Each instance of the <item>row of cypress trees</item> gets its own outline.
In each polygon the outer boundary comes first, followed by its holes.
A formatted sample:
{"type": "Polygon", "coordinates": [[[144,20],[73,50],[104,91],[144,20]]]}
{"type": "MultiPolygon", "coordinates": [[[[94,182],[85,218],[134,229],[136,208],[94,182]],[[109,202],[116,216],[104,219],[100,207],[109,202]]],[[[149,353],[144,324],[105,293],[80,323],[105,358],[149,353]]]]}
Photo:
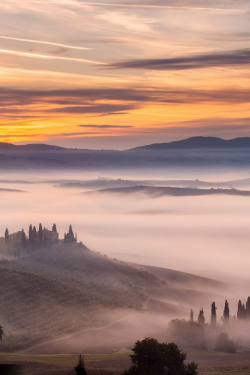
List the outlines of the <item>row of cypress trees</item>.
{"type": "MultiPolygon", "coordinates": [[[[36,228],[36,227],[31,224],[30,224],[28,232],[28,239],[27,237],[23,229],[22,228],[21,240],[21,244],[24,248],[28,246],[29,244],[29,247],[36,247],[37,242],[40,246],[46,246],[47,244],[47,240],[45,235],[44,237],[42,225],[40,222],[38,232],[36,228]]],[[[6,227],[5,234],[5,242],[8,243],[10,239],[9,231],[6,227]]],[[[55,223],[52,227],[52,232],[57,232],[57,228],[55,223]]]]}
{"type": "MultiPolygon", "coordinates": [[[[240,299],[238,303],[237,319],[240,320],[250,320],[250,297],[248,297],[246,304],[243,304],[240,299]]],[[[224,324],[228,324],[230,319],[230,313],[229,304],[227,300],[226,299],[223,313],[222,320],[224,324]]],[[[211,308],[211,325],[216,325],[217,319],[217,315],[216,310],[217,310],[215,302],[213,302],[211,308]]],[[[205,319],[203,307],[199,312],[198,318],[198,322],[201,326],[205,324],[205,319]]],[[[190,321],[193,322],[194,320],[194,315],[193,310],[191,310],[190,315],[190,321]]]]}

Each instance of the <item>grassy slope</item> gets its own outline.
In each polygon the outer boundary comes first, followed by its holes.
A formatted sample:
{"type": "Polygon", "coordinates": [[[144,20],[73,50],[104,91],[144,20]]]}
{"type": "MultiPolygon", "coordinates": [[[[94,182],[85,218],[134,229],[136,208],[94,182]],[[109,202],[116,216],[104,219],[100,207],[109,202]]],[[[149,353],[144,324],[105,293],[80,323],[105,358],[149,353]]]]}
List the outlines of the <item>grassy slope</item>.
{"type": "MultiPolygon", "coordinates": [[[[142,290],[150,284],[156,285],[160,282],[155,276],[145,271],[138,270],[123,263],[114,261],[77,245],[67,246],[62,245],[45,251],[38,251],[29,256],[21,258],[17,260],[0,262],[0,283],[1,287],[0,298],[0,320],[7,333],[12,333],[16,335],[28,335],[30,339],[26,342],[28,346],[32,344],[31,338],[35,342],[39,339],[49,339],[92,327],[103,326],[126,315],[130,311],[136,311],[145,309],[146,297],[142,290]]],[[[7,345],[13,345],[10,337],[5,341],[7,345]]]]}
{"type": "MultiPolygon", "coordinates": [[[[112,260],[77,244],[71,245],[62,244],[49,249],[37,251],[27,256],[10,261],[0,261],[0,322],[4,327],[6,334],[3,345],[3,349],[14,350],[31,346],[58,338],[64,338],[68,342],[68,337],[76,333],[95,328],[106,327],[134,314],[143,313],[148,310],[152,314],[174,314],[174,316],[187,316],[191,300],[200,302],[202,297],[201,292],[193,290],[193,281],[199,284],[204,291],[206,282],[215,288],[220,283],[214,283],[210,280],[169,270],[171,277],[167,281],[165,272],[161,270],[140,268],[123,262],[112,260]],[[185,291],[178,288],[185,284],[185,291]],[[174,278],[178,285],[173,285],[174,278]]],[[[118,323],[119,328],[125,335],[128,327],[124,324],[118,323]]],[[[84,333],[79,340],[85,339],[89,341],[89,333],[84,333]]],[[[129,322],[130,328],[134,323],[136,328],[138,323],[129,322]]],[[[112,333],[106,329],[107,335],[112,333]]],[[[97,342],[99,336],[95,334],[97,342]]]]}

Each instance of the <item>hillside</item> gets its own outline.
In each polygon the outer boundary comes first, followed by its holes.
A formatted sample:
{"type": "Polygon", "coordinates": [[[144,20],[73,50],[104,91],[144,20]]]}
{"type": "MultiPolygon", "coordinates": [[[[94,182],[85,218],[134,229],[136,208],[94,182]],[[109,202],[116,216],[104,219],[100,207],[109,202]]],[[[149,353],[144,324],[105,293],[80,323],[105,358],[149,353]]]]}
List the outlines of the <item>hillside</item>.
{"type": "MultiPolygon", "coordinates": [[[[167,282],[164,276],[141,267],[110,259],[104,256],[89,250],[83,245],[78,244],[70,245],[61,244],[49,249],[37,251],[28,256],[13,260],[0,262],[0,283],[1,287],[0,300],[0,321],[5,331],[4,341],[1,345],[3,350],[14,350],[28,348],[43,342],[54,342],[51,348],[53,353],[62,348],[66,351],[73,346],[76,351],[84,344],[87,351],[92,343],[84,341],[90,330],[94,330],[96,340],[100,340],[106,330],[118,340],[112,346],[108,345],[108,350],[112,350],[117,346],[117,342],[124,337],[123,343],[150,332],[154,329],[160,329],[161,323],[149,316],[157,314],[165,316],[164,326],[171,316],[187,317],[191,302],[194,306],[198,306],[202,300],[209,301],[221,290],[226,288],[220,283],[196,276],[183,280],[183,273],[176,273],[177,284],[167,282]],[[192,284],[194,280],[199,287],[195,290],[192,284]],[[119,327],[119,329],[114,331],[114,327],[119,327]],[[75,342],[76,335],[79,340],[75,342]]],[[[42,345],[41,353],[46,349],[42,345]]]]}
{"type": "MultiPolygon", "coordinates": [[[[49,339],[82,329],[104,325],[115,319],[122,317],[130,310],[136,311],[144,309],[146,298],[141,289],[150,283],[156,285],[158,281],[156,277],[145,271],[140,271],[124,264],[112,261],[105,257],[90,251],[83,246],[63,245],[49,250],[37,252],[17,260],[0,262],[0,283],[1,287],[0,300],[1,309],[0,314],[0,320],[5,329],[6,333],[13,333],[20,336],[24,335],[29,337],[25,345],[29,345],[32,340],[49,339]]],[[[9,340],[6,340],[6,345],[9,345],[9,340]]]]}
{"type": "Polygon", "coordinates": [[[218,149],[231,148],[250,148],[250,137],[241,137],[229,140],[222,139],[217,137],[211,137],[198,136],[192,137],[187,139],[165,143],[157,143],[139,147],[132,149],[133,150],[159,150],[180,149],[184,149],[189,148],[193,149],[206,148],[218,149]]]}
{"type": "Polygon", "coordinates": [[[87,194],[91,195],[96,194],[108,194],[131,195],[137,194],[145,195],[149,197],[156,198],[164,196],[195,196],[218,195],[245,196],[250,196],[250,191],[237,190],[233,188],[229,189],[218,188],[218,189],[213,188],[209,189],[186,188],[176,187],[165,187],[143,186],[133,186],[135,187],[114,188],[104,189],[93,191],[85,192],[79,194],[87,194]]]}

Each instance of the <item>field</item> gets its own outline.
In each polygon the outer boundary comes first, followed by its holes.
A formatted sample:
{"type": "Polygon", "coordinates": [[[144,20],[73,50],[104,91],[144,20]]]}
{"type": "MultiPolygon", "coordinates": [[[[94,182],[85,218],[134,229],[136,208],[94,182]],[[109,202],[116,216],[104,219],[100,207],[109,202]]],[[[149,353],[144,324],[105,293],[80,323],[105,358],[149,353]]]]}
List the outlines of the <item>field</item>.
{"type": "MultiPolygon", "coordinates": [[[[22,364],[24,375],[38,374],[45,375],[69,375],[74,374],[74,367],[77,363],[78,359],[78,355],[69,354],[61,355],[42,355],[16,354],[12,354],[0,353],[0,363],[15,363],[22,364]]],[[[250,352],[243,352],[232,354],[209,351],[187,351],[188,357],[188,362],[194,361],[198,363],[199,374],[210,375],[225,375],[229,374],[242,375],[250,374],[250,352]]],[[[130,365],[129,351],[124,350],[113,354],[84,355],[85,364],[89,375],[117,375],[122,373],[122,371],[130,365]]]]}

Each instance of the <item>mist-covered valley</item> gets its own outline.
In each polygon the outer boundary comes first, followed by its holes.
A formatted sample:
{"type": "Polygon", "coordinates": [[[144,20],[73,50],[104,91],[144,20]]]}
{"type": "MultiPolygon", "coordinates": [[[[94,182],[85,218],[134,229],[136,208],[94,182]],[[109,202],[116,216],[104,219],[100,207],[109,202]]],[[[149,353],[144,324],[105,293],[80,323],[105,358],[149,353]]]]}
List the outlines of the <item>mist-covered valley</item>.
{"type": "Polygon", "coordinates": [[[6,226],[11,233],[23,229],[27,232],[29,224],[37,225],[41,223],[48,228],[55,222],[62,238],[71,223],[78,239],[91,249],[121,260],[148,265],[159,266],[182,271],[222,276],[228,274],[241,277],[248,277],[248,252],[250,240],[248,219],[250,204],[250,197],[238,195],[216,194],[217,191],[232,191],[250,191],[250,184],[247,174],[220,175],[220,179],[215,175],[205,173],[201,176],[193,173],[178,176],[169,173],[164,176],[159,172],[157,177],[155,170],[150,174],[138,176],[126,175],[124,171],[119,175],[111,174],[101,177],[95,172],[45,172],[41,173],[18,172],[14,174],[2,174],[0,185],[2,202],[1,206],[2,218],[0,228],[3,237],[6,226]],[[211,190],[215,193],[211,195],[191,196],[153,195],[147,195],[140,191],[132,193],[117,190],[113,195],[103,190],[110,183],[125,186],[149,186],[158,187],[175,185],[180,188],[196,191],[211,190]],[[205,188],[199,186],[201,181],[205,188]]]}
{"type": "MultiPolygon", "coordinates": [[[[182,345],[189,345],[176,332],[171,336],[167,328],[172,319],[188,319],[192,308],[196,321],[200,310],[204,308],[206,323],[210,322],[211,303],[215,300],[218,311],[217,320],[221,327],[218,332],[206,332],[206,340],[208,347],[214,348],[219,333],[223,332],[222,319],[225,301],[229,300],[231,321],[237,316],[238,299],[245,301],[249,294],[250,285],[248,259],[250,238],[249,233],[249,220],[250,196],[237,194],[242,191],[249,193],[250,185],[247,172],[216,174],[187,171],[179,176],[174,169],[165,174],[156,170],[134,173],[123,170],[119,174],[107,172],[103,175],[95,172],[27,171],[11,173],[2,173],[0,187],[2,221],[0,229],[2,238],[7,227],[10,234],[23,229],[28,238],[30,224],[38,229],[39,223],[50,230],[55,222],[59,234],[60,242],[52,247],[17,250],[1,245],[0,253],[1,305],[5,306],[0,313],[1,324],[5,327],[4,351],[24,350],[34,354],[71,352],[104,353],[130,347],[137,339],[149,336],[157,337],[161,340],[174,340],[182,345]],[[184,189],[182,195],[174,196],[171,191],[163,195],[127,190],[139,186],[158,188],[184,189]],[[63,239],[71,224],[78,243],[65,245],[63,239]],[[212,190],[212,195],[186,195],[186,188],[193,191],[212,190]],[[234,190],[234,195],[226,194],[234,190]]],[[[230,325],[229,337],[239,341],[239,328],[234,330],[230,325]]],[[[242,327],[241,343],[249,344],[242,327]]],[[[202,347],[200,339],[194,345],[202,347]]]]}

